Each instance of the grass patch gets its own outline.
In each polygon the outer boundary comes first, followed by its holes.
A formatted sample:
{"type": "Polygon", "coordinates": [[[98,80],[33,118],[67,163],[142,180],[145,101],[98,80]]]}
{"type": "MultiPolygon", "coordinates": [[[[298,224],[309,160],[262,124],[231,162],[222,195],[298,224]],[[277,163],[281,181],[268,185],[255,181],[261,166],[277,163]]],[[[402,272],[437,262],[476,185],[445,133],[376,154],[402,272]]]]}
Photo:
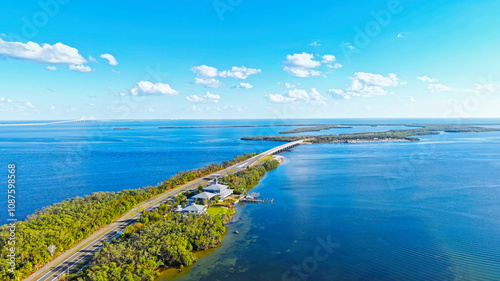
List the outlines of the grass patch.
{"type": "Polygon", "coordinates": [[[221,206],[219,206],[215,205],[208,208],[207,213],[213,215],[226,214],[227,210],[225,207],[221,206]]]}
{"type": "Polygon", "coordinates": [[[258,160],[259,165],[260,164],[266,162],[266,161],[271,160],[274,158],[272,155],[268,155],[258,160]]]}

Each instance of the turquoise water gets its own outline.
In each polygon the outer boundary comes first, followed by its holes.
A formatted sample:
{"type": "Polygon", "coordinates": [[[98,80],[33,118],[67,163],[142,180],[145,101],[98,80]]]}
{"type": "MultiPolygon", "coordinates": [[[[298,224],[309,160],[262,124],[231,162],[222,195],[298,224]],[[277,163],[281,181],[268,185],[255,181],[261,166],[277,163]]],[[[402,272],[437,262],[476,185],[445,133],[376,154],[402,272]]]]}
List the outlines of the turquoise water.
{"type": "MultiPolygon", "coordinates": [[[[238,212],[221,247],[214,253],[203,259],[188,273],[177,280],[500,280],[500,132],[422,136],[422,142],[302,145],[284,154],[287,162],[269,173],[255,189],[263,197],[274,198],[274,204],[247,205],[238,207],[238,212]],[[232,234],[237,229],[241,234],[232,234]]],[[[180,170],[196,168],[209,163],[226,160],[238,154],[271,148],[279,144],[274,142],[245,142],[238,139],[247,135],[272,135],[294,127],[159,130],[158,126],[253,124],[257,121],[157,121],[81,124],[63,124],[46,126],[0,127],[0,165],[15,162],[18,167],[18,216],[23,217],[44,206],[75,196],[81,196],[96,191],[109,190],[113,191],[155,184],[180,170]],[[130,130],[112,130],[113,127],[130,127],[130,130]]],[[[363,123],[368,122],[383,123],[389,120],[285,120],[290,123],[363,123]]],[[[365,127],[348,129],[352,131],[392,129],[397,126],[365,127]]],[[[395,120],[394,123],[422,123],[430,120],[395,120]]],[[[275,121],[259,120],[262,125],[275,121]]],[[[0,190],[0,196],[5,197],[6,189],[0,190]]]]}

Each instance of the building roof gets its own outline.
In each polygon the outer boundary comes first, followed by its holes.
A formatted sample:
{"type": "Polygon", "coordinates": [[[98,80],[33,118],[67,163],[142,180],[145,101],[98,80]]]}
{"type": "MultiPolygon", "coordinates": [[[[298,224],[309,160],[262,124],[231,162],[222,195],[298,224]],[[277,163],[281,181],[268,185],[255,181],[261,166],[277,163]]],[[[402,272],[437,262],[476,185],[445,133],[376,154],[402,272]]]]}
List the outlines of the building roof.
{"type": "Polygon", "coordinates": [[[184,212],[195,212],[199,213],[200,212],[204,212],[206,209],[206,207],[202,205],[192,204],[181,210],[184,212]]]}
{"type": "Polygon", "coordinates": [[[233,194],[234,190],[232,189],[226,189],[222,191],[221,191],[219,195],[220,195],[220,197],[224,198],[232,194],[233,194]]]}
{"type": "Polygon", "coordinates": [[[208,200],[216,196],[218,194],[207,192],[204,192],[200,193],[192,197],[192,198],[201,199],[208,199],[208,200]]]}
{"type": "Polygon", "coordinates": [[[229,186],[218,183],[215,183],[211,185],[204,188],[203,190],[205,191],[219,193],[223,190],[228,189],[228,187],[229,186]]]}

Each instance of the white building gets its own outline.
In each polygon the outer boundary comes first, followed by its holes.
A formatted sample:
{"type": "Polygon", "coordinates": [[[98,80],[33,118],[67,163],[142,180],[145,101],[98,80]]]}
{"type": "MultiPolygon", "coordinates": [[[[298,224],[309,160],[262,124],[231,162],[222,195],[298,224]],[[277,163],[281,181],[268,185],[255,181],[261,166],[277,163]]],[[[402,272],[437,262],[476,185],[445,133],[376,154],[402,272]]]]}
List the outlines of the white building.
{"type": "Polygon", "coordinates": [[[216,181],[215,183],[211,185],[204,188],[204,192],[199,194],[208,193],[214,194],[214,196],[218,195],[220,200],[222,200],[228,197],[233,194],[234,190],[233,189],[229,189],[227,185],[221,184],[216,181]]]}
{"type": "Polygon", "coordinates": [[[184,208],[181,208],[180,205],[176,211],[176,212],[180,212],[184,214],[189,214],[194,213],[198,215],[200,215],[206,213],[207,207],[203,205],[192,204],[190,205],[189,205],[184,208]]]}

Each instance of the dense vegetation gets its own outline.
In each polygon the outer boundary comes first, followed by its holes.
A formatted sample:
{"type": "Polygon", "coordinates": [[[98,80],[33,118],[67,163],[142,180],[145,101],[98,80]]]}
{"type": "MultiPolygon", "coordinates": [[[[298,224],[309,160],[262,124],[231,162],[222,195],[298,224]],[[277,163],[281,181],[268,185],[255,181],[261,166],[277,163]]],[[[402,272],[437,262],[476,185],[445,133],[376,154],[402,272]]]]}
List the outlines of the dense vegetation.
{"type": "Polygon", "coordinates": [[[223,178],[221,181],[228,184],[229,188],[234,189],[234,194],[244,194],[250,189],[258,183],[265,173],[275,168],[279,165],[279,162],[275,160],[266,160],[262,164],[239,172],[235,174],[229,175],[223,178]]]}
{"type": "Polygon", "coordinates": [[[413,136],[426,135],[431,135],[440,134],[440,131],[449,132],[478,132],[499,131],[500,129],[468,126],[462,125],[453,125],[432,124],[428,125],[415,125],[416,129],[393,130],[381,132],[373,132],[353,133],[334,135],[323,135],[313,136],[309,135],[295,136],[268,136],[246,137],[241,138],[244,140],[259,140],[289,142],[306,139],[313,143],[342,143],[358,141],[360,142],[377,141],[405,140],[412,141],[418,141],[419,139],[413,136]]]}
{"type": "MultiPolygon", "coordinates": [[[[71,276],[71,280],[85,281],[90,280],[98,281],[111,280],[154,280],[158,273],[156,269],[166,266],[176,266],[181,267],[190,265],[197,260],[191,251],[202,250],[214,247],[220,243],[226,230],[223,223],[227,220],[226,215],[212,215],[208,214],[201,216],[191,215],[187,216],[172,212],[173,207],[183,202],[186,198],[185,194],[180,194],[168,205],[163,205],[153,212],[144,212],[141,220],[134,225],[129,226],[116,242],[104,244],[102,249],[86,269],[75,276],[71,276]]],[[[223,181],[229,184],[231,188],[237,189],[240,194],[245,192],[254,186],[269,171],[277,167],[280,163],[275,160],[266,160],[262,164],[225,177],[223,181]]]]}
{"type": "Polygon", "coordinates": [[[329,125],[325,125],[310,127],[298,128],[290,130],[280,132],[280,134],[289,134],[296,133],[311,132],[315,131],[328,130],[333,128],[352,128],[343,126],[341,127],[339,125],[335,124],[327,124],[329,125]]]}
{"type": "Polygon", "coordinates": [[[224,216],[205,215],[201,216],[190,215],[188,216],[172,212],[165,206],[152,213],[146,213],[143,220],[128,228],[116,242],[105,243],[102,249],[86,269],[76,276],[72,276],[70,280],[90,280],[95,281],[118,280],[153,280],[158,274],[157,268],[165,266],[188,266],[197,260],[192,250],[202,250],[214,247],[220,243],[226,230],[224,226],[224,216]]]}
{"type": "MultiPolygon", "coordinates": [[[[235,157],[230,161],[225,161],[221,164],[211,164],[203,168],[180,172],[173,176],[156,187],[147,187],[117,192],[99,192],[83,197],[76,197],[44,208],[29,216],[24,220],[16,223],[16,276],[8,272],[8,265],[4,262],[0,264],[0,280],[17,280],[25,278],[61,253],[69,249],[105,225],[110,223],[128,211],[141,202],[165,191],[179,186],[197,178],[213,173],[250,158],[257,154],[253,153],[235,157]],[[56,247],[54,251],[49,251],[50,244],[56,247]]],[[[0,226],[0,254],[6,258],[10,247],[7,243],[9,235],[8,225],[0,226]]]]}

